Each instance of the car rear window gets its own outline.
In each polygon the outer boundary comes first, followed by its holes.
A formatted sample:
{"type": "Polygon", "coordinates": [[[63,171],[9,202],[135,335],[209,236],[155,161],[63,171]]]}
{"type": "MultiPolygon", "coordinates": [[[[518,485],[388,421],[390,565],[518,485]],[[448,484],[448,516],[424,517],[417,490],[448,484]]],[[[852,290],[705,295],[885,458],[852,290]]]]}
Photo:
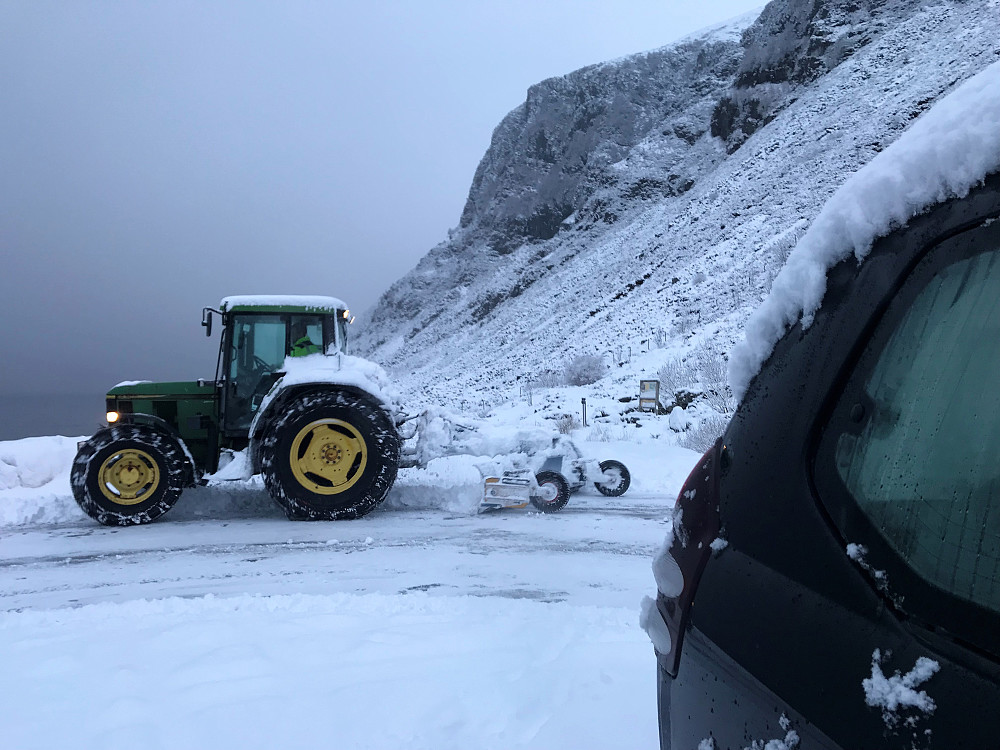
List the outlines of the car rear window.
{"type": "Polygon", "coordinates": [[[941,268],[918,293],[901,317],[863,385],[871,413],[858,433],[844,432],[837,439],[834,457],[838,473],[851,496],[881,535],[920,577],[960,598],[1000,613],[1000,244],[941,268]]]}

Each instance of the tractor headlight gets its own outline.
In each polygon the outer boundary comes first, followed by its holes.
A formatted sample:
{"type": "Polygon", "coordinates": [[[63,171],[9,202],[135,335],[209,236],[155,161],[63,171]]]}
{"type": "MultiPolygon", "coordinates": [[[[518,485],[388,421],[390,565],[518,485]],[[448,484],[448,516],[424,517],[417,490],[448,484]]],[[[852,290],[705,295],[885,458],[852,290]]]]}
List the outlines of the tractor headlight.
{"type": "Polygon", "coordinates": [[[108,411],[106,415],[107,423],[112,424],[118,421],[120,417],[119,413],[116,411],[108,411]]]}

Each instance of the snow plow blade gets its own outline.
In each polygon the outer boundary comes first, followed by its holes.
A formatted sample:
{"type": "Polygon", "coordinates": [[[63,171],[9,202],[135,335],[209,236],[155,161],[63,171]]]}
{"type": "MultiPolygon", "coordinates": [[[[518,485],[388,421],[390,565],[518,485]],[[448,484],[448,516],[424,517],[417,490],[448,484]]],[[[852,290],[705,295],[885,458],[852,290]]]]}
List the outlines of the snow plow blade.
{"type": "Polygon", "coordinates": [[[522,471],[504,471],[501,477],[490,476],[485,478],[484,485],[484,493],[479,508],[479,513],[506,508],[524,508],[530,503],[532,491],[537,488],[533,473],[527,470],[522,471]]]}

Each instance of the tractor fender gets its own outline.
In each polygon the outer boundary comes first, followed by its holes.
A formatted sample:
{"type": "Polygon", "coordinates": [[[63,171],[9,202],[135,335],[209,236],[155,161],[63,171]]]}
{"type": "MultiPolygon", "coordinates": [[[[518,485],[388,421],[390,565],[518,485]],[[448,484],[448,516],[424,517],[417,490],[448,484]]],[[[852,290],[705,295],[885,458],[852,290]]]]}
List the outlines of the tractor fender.
{"type": "Polygon", "coordinates": [[[312,393],[338,391],[366,399],[387,412],[395,425],[401,412],[397,394],[384,370],[378,364],[360,358],[344,355],[329,356],[318,354],[306,357],[286,359],[283,374],[275,383],[264,398],[251,424],[249,435],[249,454],[254,474],[260,472],[260,446],[275,420],[292,401],[312,393]]]}
{"type": "Polygon", "coordinates": [[[167,421],[155,415],[143,413],[125,413],[120,415],[120,423],[125,424],[134,424],[146,426],[163,432],[170,436],[179,446],[185,458],[186,463],[185,472],[185,486],[191,487],[197,485],[201,479],[194,459],[188,447],[177,429],[167,421]]]}

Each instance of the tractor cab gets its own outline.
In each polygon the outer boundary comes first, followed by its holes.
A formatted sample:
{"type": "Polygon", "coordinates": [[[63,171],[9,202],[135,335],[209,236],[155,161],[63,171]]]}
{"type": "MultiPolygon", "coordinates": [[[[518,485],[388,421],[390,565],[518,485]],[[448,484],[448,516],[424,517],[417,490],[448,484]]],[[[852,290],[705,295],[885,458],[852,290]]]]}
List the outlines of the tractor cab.
{"type": "Polygon", "coordinates": [[[224,325],[215,383],[219,389],[219,415],[220,429],[224,437],[238,439],[246,436],[252,421],[265,396],[280,376],[285,358],[322,354],[348,353],[347,340],[347,326],[351,319],[346,305],[333,297],[237,296],[224,298],[218,310],[204,308],[202,322],[207,334],[211,334],[213,313],[220,313],[224,325]]]}

